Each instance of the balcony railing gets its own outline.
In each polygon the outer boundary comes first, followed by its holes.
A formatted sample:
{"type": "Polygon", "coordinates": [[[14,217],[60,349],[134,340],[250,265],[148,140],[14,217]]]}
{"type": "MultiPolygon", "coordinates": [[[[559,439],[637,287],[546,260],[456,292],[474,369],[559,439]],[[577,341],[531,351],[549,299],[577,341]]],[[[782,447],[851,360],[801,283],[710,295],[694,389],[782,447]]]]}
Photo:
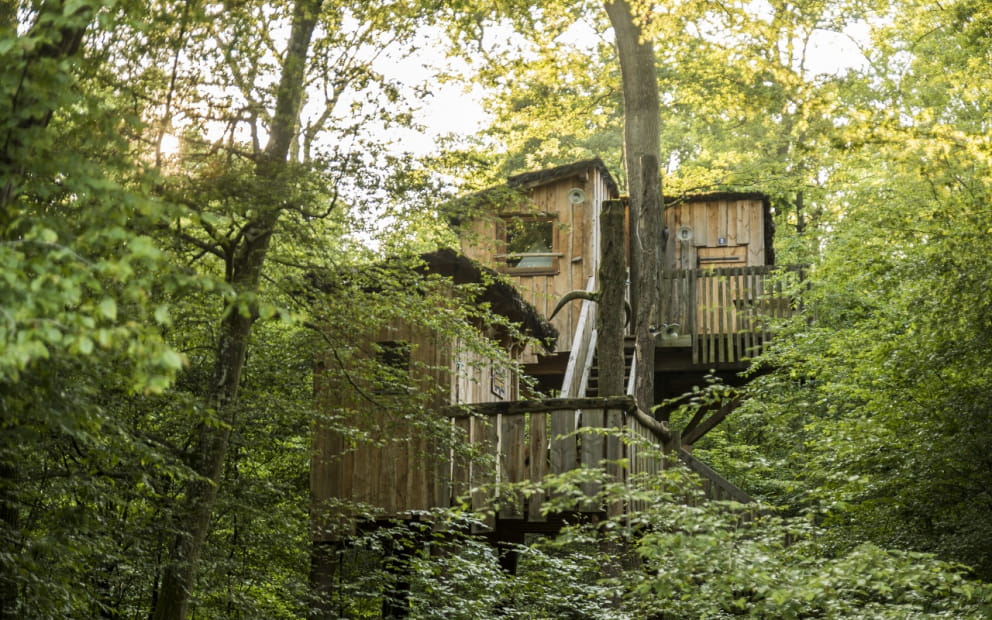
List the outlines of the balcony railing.
{"type": "Polygon", "coordinates": [[[751,266],[724,268],[677,270],[664,274],[661,280],[659,312],[657,323],[661,330],[658,342],[663,347],[691,347],[692,364],[733,363],[742,361],[759,354],[770,338],[772,326],[776,319],[787,318],[792,312],[792,301],[786,290],[786,273],[792,270],[768,266],[751,266]]]}
{"type": "MultiPolygon", "coordinates": [[[[583,468],[605,468],[608,482],[625,483],[635,476],[657,473],[666,467],[660,444],[668,434],[648,415],[637,411],[633,396],[605,398],[550,399],[535,401],[508,401],[460,406],[450,413],[453,427],[472,447],[473,454],[490,456],[480,462],[461,457],[454,457],[445,485],[455,498],[470,495],[472,507],[491,528],[495,517],[541,522],[546,519],[543,508],[549,497],[539,484],[547,475],[557,475],[583,468]],[[521,491],[518,484],[533,483],[526,492],[521,491]]],[[[707,497],[749,503],[750,497],[686,451],[677,447],[676,456],[701,477],[701,482],[707,497]]],[[[632,500],[627,504],[599,505],[593,498],[602,490],[598,482],[585,482],[582,488],[588,499],[577,499],[571,510],[582,512],[605,512],[611,515],[647,508],[642,501],[632,500]]]]}

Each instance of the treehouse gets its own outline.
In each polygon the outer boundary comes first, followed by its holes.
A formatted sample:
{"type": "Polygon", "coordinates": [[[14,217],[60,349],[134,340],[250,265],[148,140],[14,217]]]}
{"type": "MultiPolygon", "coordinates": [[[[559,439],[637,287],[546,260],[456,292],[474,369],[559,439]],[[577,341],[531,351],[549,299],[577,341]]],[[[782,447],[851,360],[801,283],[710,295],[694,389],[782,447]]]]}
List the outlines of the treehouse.
{"type": "MultiPolygon", "coordinates": [[[[550,317],[558,301],[571,290],[584,289],[597,274],[600,256],[599,234],[600,208],[603,202],[620,197],[617,185],[600,159],[592,159],[550,169],[510,177],[506,185],[481,192],[463,200],[457,225],[464,255],[506,275],[527,301],[545,317],[550,317]]],[[[579,322],[580,309],[568,305],[552,321],[559,334],[559,353],[567,353],[579,322]]],[[[527,359],[537,361],[536,354],[531,354],[527,359]]]]}
{"type": "MultiPolygon", "coordinates": [[[[468,463],[457,474],[452,449],[450,415],[441,413],[461,403],[511,402],[519,399],[519,377],[515,366],[505,363],[519,356],[524,347],[518,341],[519,335],[502,326],[473,325],[485,346],[470,346],[451,331],[431,328],[418,321],[394,319],[373,328],[355,338],[359,345],[349,353],[334,351],[318,364],[315,389],[318,404],[326,418],[315,430],[311,474],[315,541],[335,540],[342,534],[333,518],[322,518],[324,511],[336,517],[349,517],[344,504],[362,505],[382,518],[451,505],[469,482],[478,480],[479,473],[468,463]]],[[[459,285],[475,285],[471,293],[474,303],[487,305],[493,313],[518,326],[522,333],[550,344],[556,339],[555,330],[504,279],[449,249],[424,255],[419,271],[444,278],[423,282],[423,286],[441,287],[440,295],[455,295],[459,285]]],[[[469,442],[480,438],[482,431],[471,423],[464,425],[469,442]]],[[[422,274],[410,273],[410,281],[422,274]]]]}
{"type": "MultiPolygon", "coordinates": [[[[518,363],[511,368],[465,347],[442,332],[395,322],[365,336],[369,346],[364,356],[396,370],[396,393],[377,393],[375,386],[356,385],[346,372],[319,372],[316,393],[327,420],[316,429],[311,481],[314,503],[314,543],[332,543],[347,535],[332,517],[347,515],[346,505],[364,504],[382,518],[410,518],[422,511],[467,503],[479,516],[494,541],[522,542],[526,533],[555,531],[568,517],[624,513],[636,505],[603,505],[581,500],[564,512],[546,510],[550,497],[536,485],[548,475],[596,467],[618,482],[663,468],[661,445],[700,475],[709,497],[748,502],[750,498],[691,455],[691,443],[704,435],[727,410],[691,422],[682,442],[626,395],[599,397],[596,385],[597,304],[589,299],[556,307],[571,290],[596,291],[601,257],[600,223],[603,202],[621,200],[616,183],[599,158],[509,178],[508,184],[464,198],[454,207],[462,252],[444,251],[426,257],[426,269],[451,283],[478,283],[484,292],[478,300],[548,344],[545,349],[523,344],[507,331],[475,326],[518,363]],[[526,398],[517,369],[529,375],[546,398],[526,398]],[[536,483],[524,494],[513,485],[522,482],[536,483]]],[[[768,199],[761,194],[725,193],[666,199],[660,310],[657,317],[655,401],[689,391],[713,368],[732,379],[770,338],[769,321],[788,310],[772,270],[772,229],[768,199]]],[[[348,366],[335,359],[339,371],[348,366]]],[[[627,234],[626,252],[633,251],[627,234]]]]}
{"type": "MultiPolygon", "coordinates": [[[[770,325],[789,311],[780,278],[775,277],[772,221],[768,197],[757,193],[716,193],[666,198],[664,216],[665,240],[657,320],[656,401],[680,394],[700,380],[701,373],[713,369],[730,381],[770,339],[770,325]]],[[[507,275],[525,298],[546,317],[550,317],[557,303],[572,290],[596,291],[600,252],[600,214],[603,201],[618,199],[617,185],[599,158],[509,178],[506,186],[474,195],[472,216],[461,222],[462,253],[507,275]]],[[[527,373],[538,379],[540,389],[572,398],[596,394],[582,376],[594,362],[595,304],[567,304],[550,320],[561,335],[553,355],[531,352],[523,356],[527,373]]],[[[628,265],[631,245],[627,234],[628,265]]]]}

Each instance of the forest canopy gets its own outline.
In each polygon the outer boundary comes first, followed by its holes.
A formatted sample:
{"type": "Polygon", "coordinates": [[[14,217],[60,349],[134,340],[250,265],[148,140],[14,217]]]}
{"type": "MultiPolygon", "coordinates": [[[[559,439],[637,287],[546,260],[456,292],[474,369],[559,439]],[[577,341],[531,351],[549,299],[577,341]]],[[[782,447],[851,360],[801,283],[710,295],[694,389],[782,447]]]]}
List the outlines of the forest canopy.
{"type": "MultiPolygon", "coordinates": [[[[453,293],[417,270],[420,255],[456,243],[442,211],[453,195],[490,187],[515,174],[600,156],[618,179],[632,178],[624,166],[624,88],[607,6],[583,2],[425,2],[17,0],[0,4],[0,618],[317,618],[329,608],[311,583],[309,463],[315,424],[355,434],[347,419],[316,406],[315,368],[371,354],[358,336],[397,318],[431,328],[498,359],[506,353],[468,326],[506,321],[478,303],[470,286],[453,293]],[[396,128],[422,132],[416,112],[440,81],[482,91],[487,120],[477,136],[448,136],[427,156],[413,156],[387,137],[396,128]],[[386,74],[380,63],[424,52],[456,62],[412,86],[386,74]],[[332,274],[334,296],[313,286],[313,273],[332,274]]],[[[521,548],[521,571],[502,573],[496,551],[473,536],[436,539],[437,552],[413,558],[408,612],[415,617],[988,617],[992,603],[992,298],[992,6],[982,0],[728,0],[723,2],[614,0],[653,48],[662,175],[666,196],[716,191],[765,192],[776,215],[776,261],[804,267],[793,315],[732,397],[743,402],[695,451],[762,503],[760,519],[743,506],[687,501],[694,483],[678,468],[621,490],[603,484],[604,502],[633,492],[649,506],[626,520],[585,525],[521,548]],[[826,74],[815,69],[816,37],[854,32],[864,61],[826,74]]],[[[355,580],[332,595],[342,617],[378,617],[395,575],[379,568],[410,534],[401,524],[359,538],[345,561],[355,580]]],[[[395,415],[429,428],[428,394],[411,394],[395,415]]],[[[471,514],[436,514],[454,532],[471,531],[471,514]]],[[[586,480],[545,481],[563,494],[586,480]]],[[[373,364],[353,367],[373,379],[384,371],[373,364]]]]}

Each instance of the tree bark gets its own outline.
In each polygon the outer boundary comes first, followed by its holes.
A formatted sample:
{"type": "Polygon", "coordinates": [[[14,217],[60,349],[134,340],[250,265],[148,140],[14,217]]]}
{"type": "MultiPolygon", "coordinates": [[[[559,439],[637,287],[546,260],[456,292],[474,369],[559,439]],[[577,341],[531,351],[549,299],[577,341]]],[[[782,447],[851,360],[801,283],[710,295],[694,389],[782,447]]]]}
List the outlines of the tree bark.
{"type": "MultiPolygon", "coordinates": [[[[179,620],[186,617],[190,594],[193,588],[196,567],[206,538],[229,442],[230,432],[236,422],[237,396],[254,318],[233,310],[222,321],[210,391],[205,400],[216,413],[222,424],[200,423],[191,464],[198,477],[187,485],[184,504],[179,507],[176,527],[178,532],[170,547],[169,561],[163,572],[162,584],[153,613],[153,620],[179,620]]],[[[253,219],[246,225],[242,243],[231,260],[230,281],[239,295],[257,292],[270,243],[284,205],[279,190],[281,172],[285,170],[290,146],[294,137],[304,88],[305,68],[310,43],[323,0],[296,0],[289,44],[284,60],[269,141],[257,164],[255,173],[271,191],[260,198],[260,204],[253,219]]]]}
{"type": "Polygon", "coordinates": [[[624,207],[621,200],[604,202],[600,220],[601,256],[599,272],[599,287],[600,296],[598,326],[597,353],[599,380],[599,396],[604,397],[625,395],[624,376],[624,320],[625,316],[624,303],[626,275],[624,232],[624,207]]]}
{"type": "Polygon", "coordinates": [[[634,395],[641,410],[650,411],[654,404],[654,377],[657,323],[659,304],[659,279],[664,254],[660,192],[660,177],[657,156],[649,154],[641,156],[642,191],[637,240],[640,267],[636,277],[638,284],[638,311],[635,315],[635,335],[636,339],[634,395]]]}
{"type": "Polygon", "coordinates": [[[662,207],[658,166],[660,150],[660,107],[653,44],[643,38],[643,33],[633,14],[629,3],[624,0],[615,0],[604,5],[614,30],[623,86],[625,126],[624,131],[624,154],[627,171],[631,212],[631,303],[637,340],[635,356],[636,361],[635,396],[641,409],[649,412],[654,400],[653,387],[655,346],[652,327],[657,311],[657,288],[661,237],[662,207]]]}

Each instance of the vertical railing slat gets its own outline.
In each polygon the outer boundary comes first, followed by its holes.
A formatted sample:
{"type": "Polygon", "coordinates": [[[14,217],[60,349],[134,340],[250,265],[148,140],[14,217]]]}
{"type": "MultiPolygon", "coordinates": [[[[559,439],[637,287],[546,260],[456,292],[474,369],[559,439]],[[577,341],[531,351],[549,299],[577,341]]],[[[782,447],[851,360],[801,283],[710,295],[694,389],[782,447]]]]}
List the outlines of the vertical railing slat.
{"type": "Polygon", "coordinates": [[[552,474],[562,474],[575,468],[577,452],[576,437],[575,411],[570,409],[552,411],[551,416],[551,435],[550,440],[551,450],[550,457],[552,474]]]}
{"type": "MultiPolygon", "coordinates": [[[[549,446],[547,428],[547,422],[548,414],[541,413],[530,416],[530,424],[528,440],[528,480],[537,487],[543,480],[548,470],[549,446]]],[[[544,499],[543,491],[538,490],[529,496],[528,500],[527,517],[529,521],[543,521],[544,517],[541,511],[544,499]]]]}
{"type": "Polygon", "coordinates": [[[691,270],[687,270],[686,287],[688,295],[688,300],[686,313],[688,325],[687,333],[690,335],[692,343],[692,364],[700,364],[700,345],[699,330],[697,326],[697,311],[698,299],[696,269],[691,270]]]}
{"type": "Polygon", "coordinates": [[[501,518],[521,518],[523,514],[523,497],[517,493],[508,491],[512,486],[527,480],[525,429],[527,422],[528,415],[516,415],[514,416],[501,416],[499,423],[499,444],[500,483],[499,514],[501,518]]]}

